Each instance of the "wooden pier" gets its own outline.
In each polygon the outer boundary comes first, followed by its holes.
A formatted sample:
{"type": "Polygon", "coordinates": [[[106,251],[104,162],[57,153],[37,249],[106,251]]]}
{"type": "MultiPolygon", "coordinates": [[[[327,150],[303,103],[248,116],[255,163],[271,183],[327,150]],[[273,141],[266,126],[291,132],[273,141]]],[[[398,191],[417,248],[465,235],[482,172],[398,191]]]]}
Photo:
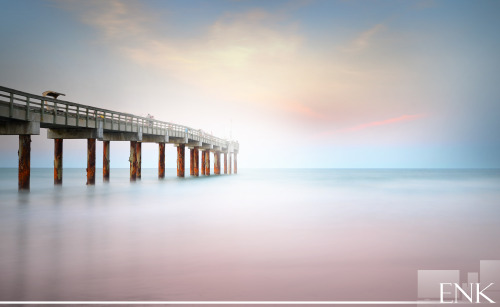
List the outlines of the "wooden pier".
{"type": "Polygon", "coordinates": [[[99,108],[32,94],[0,86],[0,135],[19,135],[19,190],[28,190],[30,186],[30,151],[31,135],[40,135],[40,128],[48,128],[47,139],[54,139],[54,184],[58,185],[63,183],[63,139],[87,139],[87,185],[95,185],[95,176],[96,140],[103,142],[103,181],[110,181],[110,151],[111,141],[130,141],[130,180],[141,179],[141,160],[142,142],[159,143],[158,178],[165,178],[165,144],[172,144],[177,147],[177,176],[184,177],[185,165],[185,148],[190,150],[190,176],[199,176],[199,168],[202,175],[210,176],[210,153],[214,155],[214,174],[219,175],[221,168],[220,153],[224,154],[224,174],[237,173],[237,154],[239,150],[239,142],[232,140],[222,139],[206,133],[199,129],[120,112],[99,108]],[[202,158],[201,165],[199,161],[200,151],[202,158]],[[234,170],[231,164],[234,155],[234,170]],[[229,154],[229,165],[226,163],[229,154]]]}

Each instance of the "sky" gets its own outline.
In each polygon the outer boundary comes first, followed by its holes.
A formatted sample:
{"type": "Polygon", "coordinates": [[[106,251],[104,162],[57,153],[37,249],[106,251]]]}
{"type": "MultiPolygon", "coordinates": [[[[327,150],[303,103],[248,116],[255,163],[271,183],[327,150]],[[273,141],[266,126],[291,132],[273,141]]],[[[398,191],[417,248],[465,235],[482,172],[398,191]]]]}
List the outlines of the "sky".
{"type": "MultiPolygon", "coordinates": [[[[500,34],[500,1],[433,1],[429,0],[389,1],[282,0],[266,1],[234,0],[214,1],[114,0],[0,0],[0,85],[35,94],[50,90],[66,93],[65,100],[138,115],[153,114],[155,118],[211,132],[217,136],[236,139],[240,144],[238,167],[246,168],[500,168],[500,34]]],[[[32,137],[32,167],[53,167],[53,141],[46,139],[46,131],[42,128],[41,135],[32,137]]],[[[86,141],[67,139],[64,143],[64,167],[86,167],[86,141]]],[[[0,136],[0,167],[17,167],[17,136],[0,136]]],[[[128,142],[112,142],[111,147],[111,167],[128,167],[128,142]]],[[[157,167],[158,145],[143,144],[143,167],[157,167]]],[[[167,146],[167,167],[175,167],[175,147],[167,146]]],[[[102,165],[102,143],[98,142],[97,166],[102,165]]]]}

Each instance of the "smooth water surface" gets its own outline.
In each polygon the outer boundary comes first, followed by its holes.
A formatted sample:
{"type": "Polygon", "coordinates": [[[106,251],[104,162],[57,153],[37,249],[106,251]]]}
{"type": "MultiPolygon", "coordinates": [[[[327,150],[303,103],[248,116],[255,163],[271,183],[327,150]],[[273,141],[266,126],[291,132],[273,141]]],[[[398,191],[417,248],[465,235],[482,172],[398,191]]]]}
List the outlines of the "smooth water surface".
{"type": "Polygon", "coordinates": [[[99,176],[96,186],[85,186],[85,169],[65,169],[63,187],[53,187],[52,169],[33,169],[30,193],[17,193],[17,169],[0,169],[0,300],[416,300],[418,269],[458,269],[478,272],[480,259],[500,259],[500,170],[240,170],[240,174],[178,179],[174,175],[175,170],[169,169],[167,179],[158,180],[156,169],[144,169],[142,180],[130,183],[127,169],[111,169],[111,182],[104,184],[99,176]]]}

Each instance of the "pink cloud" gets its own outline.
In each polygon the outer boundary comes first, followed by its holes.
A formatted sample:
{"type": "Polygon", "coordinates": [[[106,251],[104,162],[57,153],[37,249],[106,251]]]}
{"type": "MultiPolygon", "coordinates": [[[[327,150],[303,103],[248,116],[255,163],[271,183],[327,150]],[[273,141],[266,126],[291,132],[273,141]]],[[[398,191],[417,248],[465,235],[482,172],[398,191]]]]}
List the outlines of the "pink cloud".
{"type": "Polygon", "coordinates": [[[414,115],[405,115],[398,117],[384,120],[380,121],[376,121],[358,125],[349,128],[341,129],[341,131],[357,131],[365,129],[370,127],[386,125],[395,123],[400,122],[415,120],[425,116],[424,114],[416,114],[414,115]]]}
{"type": "Polygon", "coordinates": [[[308,118],[319,119],[325,119],[326,117],[324,114],[320,113],[305,105],[297,103],[293,103],[295,104],[287,104],[285,108],[292,112],[308,118]]]}
{"type": "Polygon", "coordinates": [[[323,136],[337,133],[350,132],[354,132],[362,130],[373,127],[394,124],[394,123],[411,121],[427,116],[424,114],[416,114],[412,115],[403,115],[399,117],[392,118],[380,121],[375,121],[362,124],[333,131],[327,132],[321,135],[323,136]]]}

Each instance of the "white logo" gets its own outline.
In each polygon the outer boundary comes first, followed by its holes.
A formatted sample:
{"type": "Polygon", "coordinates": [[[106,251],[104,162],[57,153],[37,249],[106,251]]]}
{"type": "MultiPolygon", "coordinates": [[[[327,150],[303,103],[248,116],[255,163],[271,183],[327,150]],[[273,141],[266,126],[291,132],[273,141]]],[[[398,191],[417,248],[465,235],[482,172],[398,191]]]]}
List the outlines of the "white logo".
{"type": "Polygon", "coordinates": [[[479,270],[475,272],[460,272],[460,270],[418,270],[418,298],[423,302],[430,300],[439,304],[451,304],[455,303],[462,304],[486,304],[500,302],[500,260],[481,260],[479,264],[479,270]]]}
{"type": "Polygon", "coordinates": [[[496,303],[482,292],[487,289],[495,283],[491,283],[487,286],[482,289],[480,287],[480,283],[470,283],[470,290],[471,291],[467,292],[463,289],[456,283],[440,283],[440,303],[459,303],[459,291],[463,296],[467,300],[472,303],[481,303],[480,298],[482,297],[491,303],[496,303]],[[450,301],[444,301],[444,294],[450,294],[453,292],[446,292],[445,287],[453,285],[455,290],[454,295],[455,299],[450,301]],[[475,292],[475,298],[475,302],[473,293],[475,292]]]}

